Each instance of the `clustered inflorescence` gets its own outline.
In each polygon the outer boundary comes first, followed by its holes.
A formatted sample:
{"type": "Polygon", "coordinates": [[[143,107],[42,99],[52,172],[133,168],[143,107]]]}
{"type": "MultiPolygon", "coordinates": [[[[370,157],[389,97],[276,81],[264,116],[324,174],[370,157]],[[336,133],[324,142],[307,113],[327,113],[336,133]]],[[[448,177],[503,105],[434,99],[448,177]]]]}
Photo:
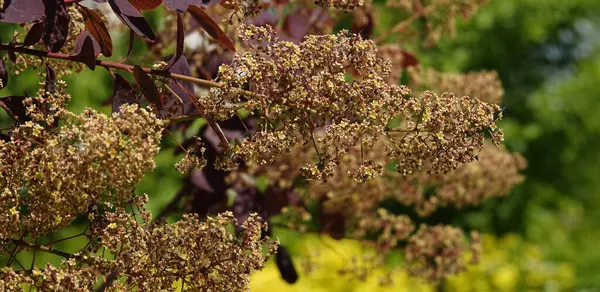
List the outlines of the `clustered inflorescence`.
{"type": "MultiPolygon", "coordinates": [[[[269,27],[241,27],[241,37],[249,48],[245,53],[237,55],[232,64],[220,68],[219,79],[225,86],[211,90],[211,94],[203,97],[202,102],[222,119],[234,116],[236,108],[242,107],[262,117],[258,131],[235,146],[234,152],[246,161],[257,161],[263,164],[299,145],[312,144],[317,161],[303,167],[303,174],[310,179],[326,179],[331,177],[335,168],[348,151],[358,148],[367,153],[382,138],[390,141],[386,151],[390,160],[398,160],[398,171],[406,175],[422,168],[435,172],[448,172],[462,163],[473,161],[483,144],[485,134],[489,133],[496,144],[502,140],[502,132],[496,129],[500,108],[472,98],[427,92],[417,98],[409,96],[410,90],[406,87],[387,84],[384,80],[390,72],[389,64],[377,57],[377,49],[373,42],[343,31],[336,35],[308,36],[298,45],[278,39],[269,27]],[[403,121],[401,128],[389,129],[388,124],[395,117],[401,117],[403,121]],[[252,94],[239,90],[243,86],[250,87],[252,94]]],[[[381,173],[382,166],[361,159],[352,172],[357,180],[364,181],[381,173]]]]}
{"type": "Polygon", "coordinates": [[[33,248],[65,257],[60,266],[35,267],[18,269],[7,267],[0,270],[0,287],[13,291],[32,287],[46,291],[94,290],[101,275],[112,275],[119,280],[108,287],[109,291],[130,291],[134,288],[145,290],[159,289],[173,291],[183,288],[190,290],[236,291],[248,286],[250,271],[261,268],[268,256],[275,252],[277,244],[263,235],[267,227],[256,215],[252,215],[244,222],[238,222],[229,212],[202,220],[192,213],[173,224],[153,220],[146,208],[147,196],[135,196],[135,187],[146,173],[154,168],[154,157],[158,152],[164,123],[151,112],[136,105],[124,105],[110,117],[87,108],[82,114],[75,114],[65,109],[65,104],[70,98],[62,81],[51,82],[47,80],[36,96],[22,99],[29,120],[18,125],[10,134],[10,140],[0,140],[0,245],[9,253],[18,253],[20,248],[33,248]],[[54,250],[52,240],[46,244],[46,235],[68,225],[77,217],[86,219],[89,226],[84,232],[73,237],[85,236],[89,242],[74,255],[54,250]],[[239,225],[239,237],[229,231],[229,226],[239,225]]]}

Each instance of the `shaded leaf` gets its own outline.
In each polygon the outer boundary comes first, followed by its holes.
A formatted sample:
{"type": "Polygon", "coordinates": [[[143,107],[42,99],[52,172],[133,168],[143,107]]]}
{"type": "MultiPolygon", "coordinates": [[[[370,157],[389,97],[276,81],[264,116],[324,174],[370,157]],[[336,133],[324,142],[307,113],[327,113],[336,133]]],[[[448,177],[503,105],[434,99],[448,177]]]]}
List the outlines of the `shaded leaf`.
{"type": "Polygon", "coordinates": [[[120,62],[122,63],[128,60],[130,57],[132,53],[135,41],[135,34],[132,29],[131,31],[130,29],[129,38],[129,42],[127,54],[126,57],[120,62]]]}
{"type": "Polygon", "coordinates": [[[112,112],[118,112],[122,104],[135,104],[140,103],[131,84],[122,76],[118,74],[114,74],[114,89],[112,99],[112,112]]]}
{"type": "Polygon", "coordinates": [[[28,97],[24,96],[9,96],[0,98],[0,107],[2,107],[11,118],[17,122],[22,123],[31,119],[26,115],[26,109],[23,104],[23,100],[28,97]]]}
{"type": "Polygon", "coordinates": [[[419,64],[419,62],[417,58],[412,54],[407,52],[403,50],[401,51],[403,59],[402,60],[402,67],[406,67],[415,66],[419,64]]]}
{"type": "Polygon", "coordinates": [[[300,42],[308,33],[310,25],[311,8],[305,7],[300,7],[293,11],[286,17],[284,21],[283,28],[287,35],[291,37],[294,42],[300,42]]]}
{"type": "Polygon", "coordinates": [[[68,34],[70,18],[64,0],[48,0],[44,1],[43,0],[46,18],[44,22],[45,30],[43,37],[44,42],[46,45],[49,52],[59,52],[63,46],[67,38],[68,34]]]}
{"type": "Polygon", "coordinates": [[[0,85],[0,89],[1,89],[7,86],[8,82],[8,72],[6,71],[4,59],[0,59],[0,79],[2,83],[0,85]]]}
{"type": "Polygon", "coordinates": [[[0,22],[13,23],[26,23],[33,22],[41,20],[44,16],[44,4],[42,0],[14,0],[10,1],[6,0],[4,2],[5,7],[0,13],[0,22]]]}
{"type": "Polygon", "coordinates": [[[141,13],[133,6],[126,0],[107,0],[112,9],[122,22],[126,25],[137,34],[146,40],[152,42],[156,41],[156,36],[152,30],[150,26],[143,17],[141,13]]]}
{"type": "Polygon", "coordinates": [[[184,41],[185,37],[184,32],[184,27],[183,20],[181,14],[177,13],[177,32],[176,47],[176,51],[175,55],[171,59],[165,68],[165,70],[168,70],[179,60],[183,53],[184,47],[184,41]]]}
{"type": "Polygon", "coordinates": [[[273,27],[276,25],[279,19],[271,10],[264,10],[255,17],[250,19],[249,23],[256,26],[261,26],[270,25],[273,27]]]}
{"type": "Polygon", "coordinates": [[[292,259],[286,247],[280,245],[277,250],[276,259],[276,263],[279,270],[282,278],[287,282],[291,284],[294,283],[298,280],[298,274],[293,264],[292,259]]]}
{"type": "MultiPolygon", "coordinates": [[[[173,79],[169,85],[169,87],[182,100],[183,104],[182,109],[178,111],[177,115],[186,115],[193,114],[198,112],[196,108],[190,100],[188,96],[185,91],[194,94],[194,87],[192,83],[188,81],[176,80],[173,79]],[[181,88],[185,88],[185,90],[181,88]]],[[[168,70],[169,72],[188,76],[192,76],[190,66],[185,56],[181,56],[168,70]]],[[[179,100],[170,93],[165,105],[168,109],[172,105],[179,100]]]]}
{"type": "Polygon", "coordinates": [[[80,5],[80,10],[84,19],[86,28],[89,33],[95,40],[99,45],[101,49],[101,53],[105,56],[108,57],[112,56],[112,46],[113,46],[111,38],[107,28],[100,15],[95,11],[80,5]]]}
{"type": "Polygon", "coordinates": [[[150,10],[154,9],[160,5],[162,1],[163,0],[129,0],[129,1],[136,9],[141,10],[150,10]]]}
{"type": "Polygon", "coordinates": [[[134,65],[133,72],[134,77],[143,94],[149,102],[153,103],[158,109],[162,108],[162,103],[159,92],[155,84],[148,74],[138,65],[134,65]]]}
{"type": "Polygon", "coordinates": [[[233,43],[229,38],[214,21],[214,20],[207,15],[201,7],[195,6],[189,6],[188,10],[193,17],[202,28],[223,47],[233,51],[235,51],[235,47],[233,43]]]}
{"type": "Polygon", "coordinates": [[[26,36],[23,43],[24,46],[28,46],[33,45],[39,43],[43,36],[45,30],[44,23],[36,23],[31,27],[26,36]]]}
{"type": "Polygon", "coordinates": [[[179,13],[183,13],[186,12],[189,6],[192,5],[204,7],[208,7],[218,3],[220,1],[216,0],[164,0],[164,4],[170,9],[175,11],[179,13]]]}
{"type": "Polygon", "coordinates": [[[96,65],[96,56],[101,50],[100,46],[88,32],[89,31],[84,31],[79,37],[76,42],[76,46],[75,50],[74,55],[78,57],[77,59],[83,62],[86,66],[92,70],[94,70],[96,65]]]}
{"type": "Polygon", "coordinates": [[[344,216],[340,213],[333,213],[327,212],[323,210],[322,204],[320,208],[320,213],[319,215],[321,232],[329,235],[335,239],[342,239],[345,234],[345,220],[344,216]]]}
{"type": "Polygon", "coordinates": [[[56,80],[56,75],[54,69],[47,63],[45,63],[46,69],[46,70],[45,91],[51,93],[55,92],[56,89],[54,84],[56,80]]]}
{"type": "Polygon", "coordinates": [[[373,12],[368,10],[364,7],[359,7],[361,8],[355,10],[352,25],[350,31],[355,34],[360,34],[362,38],[367,39],[371,38],[374,29],[375,23],[373,12]]]}
{"type": "Polygon", "coordinates": [[[17,57],[15,53],[11,51],[10,52],[9,50],[8,55],[10,59],[13,63],[16,63],[17,59],[17,57]]]}

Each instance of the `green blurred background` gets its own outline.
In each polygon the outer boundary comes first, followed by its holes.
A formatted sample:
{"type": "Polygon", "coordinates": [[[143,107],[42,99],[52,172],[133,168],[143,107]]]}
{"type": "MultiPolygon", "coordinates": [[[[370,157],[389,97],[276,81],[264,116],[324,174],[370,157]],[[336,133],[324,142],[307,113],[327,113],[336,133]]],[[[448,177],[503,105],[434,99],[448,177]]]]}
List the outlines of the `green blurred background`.
{"type": "MultiPolygon", "coordinates": [[[[502,126],[506,133],[506,144],[510,150],[522,153],[529,162],[525,182],[515,188],[509,197],[489,200],[480,208],[469,210],[453,219],[453,224],[483,231],[485,251],[482,263],[460,276],[449,279],[441,289],[450,291],[600,291],[600,229],[596,225],[600,223],[600,33],[600,0],[491,0],[470,21],[459,23],[457,37],[443,39],[438,46],[418,55],[422,64],[444,71],[467,71],[494,70],[498,72],[506,92],[504,100],[505,116],[502,126]]],[[[396,274],[394,287],[379,287],[377,275],[361,284],[330,272],[341,264],[339,254],[349,257],[362,249],[354,242],[300,235],[277,228],[274,233],[291,251],[302,276],[296,285],[289,285],[282,281],[273,263],[253,277],[252,291],[429,291],[434,289],[401,273],[396,274]],[[314,273],[307,273],[303,268],[312,256],[318,259],[314,273]]],[[[158,169],[146,177],[137,191],[151,194],[150,208],[155,215],[169,202],[179,187],[181,177],[173,166],[179,157],[173,157],[171,148],[157,156],[158,169]]],[[[102,70],[85,70],[68,78],[69,89],[73,96],[71,107],[77,112],[87,105],[108,113],[110,108],[99,106],[112,92],[112,82],[109,74],[102,70]]],[[[33,94],[39,80],[33,71],[27,72],[18,77],[11,77],[8,87],[0,91],[0,96],[22,94],[26,88],[33,94]]],[[[14,26],[1,25],[1,40],[9,40],[14,26]]],[[[122,36],[114,51],[123,54],[126,50],[126,41],[122,36]]],[[[0,128],[10,126],[10,121],[3,110],[0,114],[0,128]]],[[[144,45],[137,43],[133,62],[139,61],[144,45]]],[[[395,19],[393,15],[382,10],[381,19],[395,19]]],[[[391,260],[390,268],[401,267],[401,260],[391,260]]],[[[158,14],[147,15],[159,27],[158,14]]],[[[386,30],[386,26],[379,26],[378,31],[386,30]]]]}

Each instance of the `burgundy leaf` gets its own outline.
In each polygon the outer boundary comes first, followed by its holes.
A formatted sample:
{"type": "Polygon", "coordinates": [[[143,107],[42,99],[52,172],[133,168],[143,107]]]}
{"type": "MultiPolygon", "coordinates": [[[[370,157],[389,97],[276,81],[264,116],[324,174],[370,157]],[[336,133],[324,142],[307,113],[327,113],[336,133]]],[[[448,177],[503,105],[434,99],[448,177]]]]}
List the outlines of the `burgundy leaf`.
{"type": "Polygon", "coordinates": [[[104,56],[108,57],[112,56],[112,40],[109,33],[107,28],[100,15],[95,11],[80,5],[81,9],[80,10],[85,21],[85,25],[90,34],[100,46],[101,52],[104,56]]]}
{"type": "Polygon", "coordinates": [[[179,60],[183,53],[184,47],[184,41],[185,37],[184,32],[184,27],[183,20],[181,14],[177,13],[177,35],[176,52],[172,59],[169,62],[165,68],[165,70],[168,70],[179,60]]]}
{"type": "Polygon", "coordinates": [[[4,8],[0,12],[0,22],[11,23],[26,23],[33,22],[41,20],[44,16],[44,5],[43,0],[10,0],[12,1],[4,0],[4,8]]]}
{"type": "MultiPolygon", "coordinates": [[[[192,83],[188,81],[176,80],[173,79],[169,85],[169,87],[183,102],[183,108],[176,114],[181,115],[187,115],[197,113],[197,108],[193,105],[185,91],[194,94],[194,87],[192,83]],[[185,88],[185,90],[181,88],[185,88]]],[[[188,76],[192,76],[190,66],[185,56],[181,56],[168,70],[169,72],[188,76]]],[[[168,108],[173,104],[179,100],[170,93],[165,106],[168,108]]]]}
{"type": "Polygon", "coordinates": [[[323,210],[323,206],[321,206],[320,215],[319,217],[320,221],[321,232],[328,234],[335,239],[342,239],[345,234],[345,220],[344,216],[340,213],[330,213],[323,210]]]}
{"type": "Polygon", "coordinates": [[[261,26],[270,25],[273,27],[277,24],[278,20],[278,18],[274,13],[269,10],[264,10],[255,17],[250,19],[249,23],[256,26],[261,26]]]}
{"type": "Polygon", "coordinates": [[[28,97],[24,96],[9,96],[0,98],[0,107],[2,107],[11,118],[17,122],[23,122],[31,120],[26,114],[26,109],[23,104],[23,100],[28,97]]]}
{"type": "Polygon", "coordinates": [[[35,23],[30,29],[27,34],[22,45],[27,46],[33,45],[39,43],[43,36],[45,30],[44,23],[35,23]]]}
{"type": "Polygon", "coordinates": [[[402,67],[406,67],[415,66],[419,64],[419,62],[417,58],[412,54],[407,52],[407,51],[402,50],[402,58],[403,56],[402,63],[402,67]]]}
{"type": "Polygon", "coordinates": [[[122,63],[128,60],[130,57],[132,53],[135,41],[135,34],[132,29],[131,31],[130,29],[129,38],[129,44],[127,54],[124,60],[121,61],[121,64],[122,63]]]}
{"type": "Polygon", "coordinates": [[[220,1],[216,0],[164,0],[164,4],[170,9],[175,11],[179,13],[183,13],[187,11],[188,7],[191,5],[206,7],[212,6],[218,3],[220,1]]]}
{"type": "Polygon", "coordinates": [[[193,17],[202,28],[223,47],[233,51],[235,51],[235,47],[233,43],[221,29],[214,21],[214,20],[207,15],[201,7],[191,5],[193,6],[189,6],[188,10],[193,17]]]}
{"type": "Polygon", "coordinates": [[[6,70],[5,65],[4,59],[0,59],[0,79],[2,83],[1,85],[0,83],[0,89],[1,89],[7,86],[8,82],[8,74],[6,70]]]}
{"type": "Polygon", "coordinates": [[[373,12],[369,11],[366,8],[362,7],[354,11],[354,17],[350,31],[355,34],[359,34],[365,39],[369,39],[372,35],[375,23],[373,12]]]}
{"type": "Polygon", "coordinates": [[[215,51],[208,56],[208,57],[204,63],[203,66],[210,75],[209,78],[213,79],[217,77],[218,70],[220,66],[224,64],[228,65],[232,63],[233,57],[233,52],[225,52],[221,54],[215,51]]]}
{"type": "Polygon", "coordinates": [[[141,10],[150,10],[154,9],[160,5],[162,1],[163,0],[129,0],[129,1],[136,9],[141,10]]]}
{"type": "Polygon", "coordinates": [[[68,35],[70,18],[64,0],[43,0],[45,10],[46,18],[44,23],[45,27],[45,33],[43,38],[48,50],[51,52],[58,52],[63,46],[68,35]]]}
{"type": "Polygon", "coordinates": [[[122,104],[138,104],[139,101],[131,84],[125,78],[118,74],[114,74],[114,90],[112,98],[112,112],[118,112],[122,104]]]}
{"type": "Polygon", "coordinates": [[[154,104],[157,108],[161,109],[163,105],[162,102],[159,91],[153,81],[140,66],[134,64],[133,73],[134,77],[143,94],[150,103],[154,104]]]}
{"type": "Polygon", "coordinates": [[[277,250],[276,259],[276,263],[279,270],[282,278],[287,282],[291,284],[295,283],[298,278],[298,274],[293,264],[292,259],[289,253],[285,247],[280,245],[277,250]]]}
{"type": "Polygon", "coordinates": [[[92,70],[94,70],[96,65],[96,56],[101,50],[100,46],[91,36],[87,31],[84,31],[77,40],[74,55],[77,56],[78,61],[83,62],[86,66],[92,70]]]}
{"type": "Polygon", "coordinates": [[[169,8],[179,13],[184,13],[188,8],[188,7],[190,4],[188,0],[164,0],[164,4],[169,8]]]}
{"type": "Polygon", "coordinates": [[[54,69],[47,63],[45,63],[46,69],[46,74],[45,91],[51,93],[55,92],[56,89],[54,84],[56,80],[56,75],[54,69]]]}
{"type": "Polygon", "coordinates": [[[15,53],[11,51],[9,51],[8,54],[10,60],[14,63],[16,63],[17,59],[17,57],[15,53]]]}
{"type": "Polygon", "coordinates": [[[146,40],[150,42],[156,41],[156,36],[152,30],[150,26],[143,17],[141,13],[133,6],[126,0],[107,0],[112,9],[122,22],[135,32],[137,34],[146,40]]]}
{"type": "Polygon", "coordinates": [[[283,28],[287,35],[291,37],[294,42],[299,42],[308,34],[310,23],[311,12],[311,8],[306,7],[298,8],[292,12],[285,18],[283,28]]]}

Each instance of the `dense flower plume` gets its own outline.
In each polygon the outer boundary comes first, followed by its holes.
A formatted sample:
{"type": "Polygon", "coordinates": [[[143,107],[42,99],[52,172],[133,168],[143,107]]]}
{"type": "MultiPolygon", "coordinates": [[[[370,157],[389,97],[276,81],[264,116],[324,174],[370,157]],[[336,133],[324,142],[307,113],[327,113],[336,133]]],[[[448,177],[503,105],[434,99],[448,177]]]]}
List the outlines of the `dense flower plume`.
{"type": "Polygon", "coordinates": [[[0,232],[1,237],[18,237],[24,234],[42,234],[66,225],[79,214],[85,211],[93,201],[123,202],[130,199],[132,190],[146,172],[154,168],[153,156],[157,153],[161,135],[162,122],[151,113],[134,105],[122,107],[121,111],[109,117],[89,109],[78,115],[64,110],[60,107],[64,100],[58,94],[43,96],[43,89],[39,96],[25,99],[23,104],[29,104],[27,110],[33,120],[23,124],[12,132],[11,140],[7,142],[0,141],[0,185],[2,185],[2,205],[10,211],[2,215],[3,228],[0,232]],[[54,124],[59,117],[65,123],[56,128],[52,128],[47,124],[54,124]]]}
{"type": "Polygon", "coordinates": [[[272,254],[285,281],[292,283],[299,279],[289,252],[270,238],[272,225],[329,235],[335,239],[350,238],[370,246],[375,253],[355,258],[338,273],[365,281],[370,271],[386,264],[385,256],[403,250],[410,273],[435,282],[465,269],[467,253],[476,261],[479,250],[476,233],[468,238],[459,228],[427,221],[435,213],[481,204],[486,198],[502,196],[523,179],[519,172],[527,165],[522,157],[501,147],[503,132],[498,128],[503,90],[496,72],[442,73],[421,67],[418,56],[405,50],[405,44],[418,39],[417,48],[432,44],[444,33],[453,31],[458,14],[468,17],[486,0],[396,0],[381,4],[360,0],[277,1],[241,0],[209,1],[185,0],[118,0],[87,7],[87,1],[32,1],[40,4],[25,6],[20,1],[4,1],[0,7],[0,21],[21,24],[11,41],[0,44],[7,57],[0,60],[0,87],[8,86],[9,72],[17,76],[26,70],[37,71],[43,82],[35,95],[24,94],[0,98],[0,105],[14,121],[14,125],[0,130],[0,246],[6,267],[0,270],[0,290],[79,291],[102,289],[109,291],[247,291],[251,272],[261,269],[272,254]],[[136,194],[136,186],[153,168],[160,147],[174,147],[184,157],[169,170],[184,173],[182,187],[154,220],[147,207],[148,196],[136,194]],[[113,92],[104,104],[113,106],[110,116],[88,108],[77,115],[66,108],[70,98],[63,77],[87,68],[107,70],[113,80],[113,92]],[[129,47],[122,61],[114,61],[111,34],[119,21],[130,30],[129,47]],[[387,30],[375,29],[377,8],[401,10],[405,19],[387,30]],[[342,14],[353,10],[351,31],[336,31],[342,14]],[[161,9],[159,26],[148,24],[141,11],[161,9]],[[58,265],[36,262],[37,252],[62,258],[58,265]],[[63,251],[61,242],[75,239],[86,243],[73,252],[63,251]],[[147,42],[149,50],[134,49],[137,36],[147,42]],[[402,33],[402,42],[389,43],[388,35],[402,33]],[[205,32],[194,42],[187,42],[199,28],[205,32]],[[80,233],[60,236],[81,227],[80,233]],[[31,263],[20,262],[33,254],[31,263]],[[163,142],[163,133],[172,138],[163,142]],[[408,85],[398,85],[409,77],[408,85]]]}
{"type": "MultiPolygon", "coordinates": [[[[472,260],[477,260],[479,255],[479,251],[477,247],[469,247],[466,241],[463,231],[460,229],[447,226],[430,226],[422,225],[414,236],[410,238],[405,249],[409,272],[415,275],[432,280],[439,280],[451,275],[456,274],[466,269],[466,264],[464,258],[464,254],[467,250],[471,251],[472,260]]],[[[472,237],[473,242],[478,242],[479,237],[475,232],[472,237]]]]}
{"type": "MultiPolygon", "coordinates": [[[[460,98],[447,94],[440,96],[428,92],[417,98],[410,97],[407,87],[387,84],[384,79],[389,75],[389,64],[377,57],[377,49],[372,41],[364,40],[359,36],[341,32],[336,35],[308,36],[299,45],[279,40],[269,27],[246,26],[241,29],[241,37],[250,49],[246,53],[237,55],[232,64],[220,68],[219,80],[225,85],[213,90],[201,100],[222,118],[232,117],[236,109],[241,106],[263,117],[257,132],[237,145],[234,152],[245,160],[266,163],[297,145],[312,144],[318,161],[303,167],[303,174],[310,179],[326,179],[332,176],[336,166],[349,150],[357,147],[367,153],[380,138],[393,141],[387,151],[389,158],[399,160],[398,171],[407,175],[423,167],[433,172],[446,172],[455,168],[461,163],[473,161],[482,145],[486,133],[490,133],[495,144],[502,140],[502,131],[496,131],[499,107],[481,102],[477,99],[465,97],[460,98]],[[388,129],[389,121],[398,116],[403,117],[403,129],[388,129]],[[245,86],[251,87],[252,95],[238,89],[245,86]],[[347,80],[347,72],[355,73],[352,80],[347,80]]],[[[356,166],[355,178],[363,181],[380,173],[381,165],[363,164],[356,166]]]]}
{"type": "Polygon", "coordinates": [[[523,177],[519,172],[527,166],[523,157],[517,153],[510,153],[501,148],[486,144],[480,153],[478,161],[464,165],[454,171],[441,175],[416,175],[401,182],[398,187],[403,191],[397,192],[397,199],[407,205],[415,205],[418,213],[422,215],[428,215],[440,207],[452,206],[458,208],[480,205],[484,199],[507,195],[511,188],[522,181],[523,177]],[[435,188],[435,195],[427,195],[425,186],[431,186],[435,188]]]}

